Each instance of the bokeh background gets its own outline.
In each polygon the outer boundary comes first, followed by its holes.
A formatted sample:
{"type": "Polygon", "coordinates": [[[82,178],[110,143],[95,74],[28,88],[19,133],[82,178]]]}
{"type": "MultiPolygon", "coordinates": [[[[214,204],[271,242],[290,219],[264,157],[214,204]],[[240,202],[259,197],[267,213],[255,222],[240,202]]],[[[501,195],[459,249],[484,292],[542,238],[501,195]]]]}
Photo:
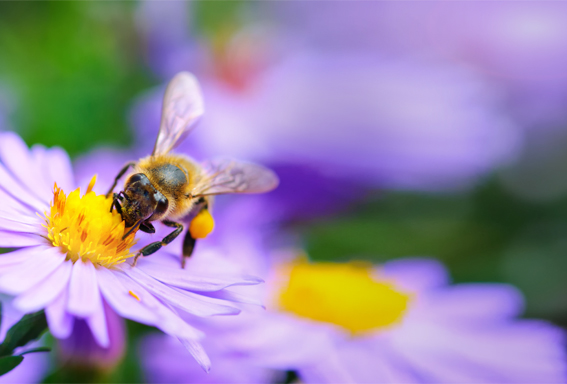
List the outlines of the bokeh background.
{"type": "MultiPolygon", "coordinates": [[[[180,150],[195,155],[226,154],[262,162],[276,169],[283,182],[275,197],[274,215],[314,260],[370,260],[374,262],[415,255],[437,257],[447,265],[456,282],[508,282],[520,288],[527,298],[526,317],[544,318],[567,327],[567,33],[567,4],[558,2],[330,2],[158,1],[154,2],[0,2],[0,129],[17,131],[27,142],[64,147],[78,164],[93,153],[126,159],[150,153],[159,123],[160,100],[164,85],[179,70],[193,71],[202,83],[207,111],[204,120],[180,150]]],[[[134,382],[143,380],[134,351],[104,380],[134,382]]],[[[46,382],[89,380],[55,371],[46,382]]],[[[129,343],[133,345],[146,328],[129,323],[129,343]]]]}

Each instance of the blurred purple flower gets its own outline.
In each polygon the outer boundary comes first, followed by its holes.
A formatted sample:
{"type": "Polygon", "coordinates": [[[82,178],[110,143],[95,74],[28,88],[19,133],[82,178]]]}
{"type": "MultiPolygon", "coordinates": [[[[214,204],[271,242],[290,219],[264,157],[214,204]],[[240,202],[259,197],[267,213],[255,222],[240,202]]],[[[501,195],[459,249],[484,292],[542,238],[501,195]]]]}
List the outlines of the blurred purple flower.
{"type": "MultiPolygon", "coordinates": [[[[280,28],[302,37],[305,46],[312,50],[350,52],[369,52],[383,56],[402,57],[417,61],[424,58],[465,64],[474,68],[492,81],[508,87],[514,94],[511,98],[529,97],[528,92],[539,91],[532,95],[531,102],[537,103],[536,98],[545,94],[549,97],[567,95],[564,90],[567,79],[563,69],[567,63],[567,27],[563,21],[567,13],[567,6],[560,2],[491,2],[395,3],[361,2],[354,4],[338,3],[328,3],[318,6],[308,2],[295,2],[263,7],[280,28]]],[[[546,100],[540,100],[540,107],[544,107],[546,100]]]]}
{"type": "Polygon", "coordinates": [[[165,335],[152,334],[143,339],[139,349],[146,382],[155,383],[249,383],[253,384],[276,382],[276,378],[282,378],[273,370],[255,366],[242,361],[237,354],[224,353],[221,345],[222,341],[218,338],[206,339],[202,342],[211,357],[211,362],[214,367],[210,372],[206,373],[195,363],[191,361],[190,354],[175,339],[165,335]]]}
{"type": "Polygon", "coordinates": [[[107,347],[101,347],[94,337],[88,323],[83,319],[75,318],[71,335],[65,339],[59,340],[59,352],[62,365],[66,366],[71,365],[81,367],[96,368],[106,371],[110,371],[120,362],[124,355],[126,341],[124,320],[105,302],[104,305],[108,334],[110,341],[107,347]]]}
{"type": "MultiPolygon", "coordinates": [[[[246,313],[234,319],[218,319],[208,332],[208,342],[219,345],[212,358],[238,360],[240,371],[254,376],[266,368],[297,371],[301,382],[316,383],[358,382],[363,383],[452,383],[456,382],[495,383],[564,383],[567,379],[563,331],[543,321],[515,319],[523,310],[522,296],[513,287],[501,284],[464,284],[449,286],[446,270],[436,261],[424,259],[407,259],[389,262],[374,270],[374,280],[379,286],[373,293],[357,291],[359,287],[373,288],[357,279],[352,280],[348,275],[356,276],[360,274],[356,265],[314,264],[315,268],[308,267],[303,279],[281,272],[269,280],[273,307],[266,312],[246,313]],[[285,302],[284,293],[294,291],[292,304],[285,302]],[[328,271],[335,277],[329,281],[328,271]]],[[[167,377],[185,382],[200,382],[186,365],[164,366],[150,363],[157,355],[176,352],[165,347],[166,341],[152,339],[146,342],[159,350],[144,349],[148,378],[158,378],[167,369],[167,377]]]]}
{"type": "Polygon", "coordinates": [[[208,370],[209,360],[198,341],[203,334],[183,320],[179,314],[190,314],[194,316],[233,315],[241,311],[231,303],[235,301],[225,289],[230,286],[256,284],[262,280],[253,277],[231,273],[227,264],[210,255],[204,261],[197,255],[190,260],[185,271],[180,268],[178,258],[166,252],[147,260],[143,260],[134,268],[127,263],[131,238],[121,239],[124,232],[122,219],[109,212],[103,197],[88,192],[80,199],[78,190],[69,194],[68,202],[62,190],[52,190],[54,182],[64,190],[71,191],[75,186],[68,156],[64,151],[36,146],[29,150],[20,138],[11,132],[0,135],[0,191],[4,204],[0,211],[0,247],[20,248],[12,252],[0,255],[0,291],[15,296],[14,306],[26,314],[45,308],[50,331],[57,338],[64,339],[70,336],[76,319],[84,319],[97,343],[104,348],[109,348],[111,341],[105,306],[110,307],[121,316],[156,327],[178,338],[191,352],[202,367],[208,370]]]}
{"type": "MultiPolygon", "coordinates": [[[[261,65],[243,65],[236,54],[222,56],[226,67],[245,66],[250,72],[238,87],[221,75],[201,68],[190,68],[200,76],[207,105],[206,115],[187,147],[181,146],[181,151],[199,154],[244,157],[274,165],[306,165],[324,176],[374,186],[393,188],[441,189],[465,186],[483,174],[505,163],[514,157],[520,145],[520,138],[514,124],[498,110],[501,99],[499,92],[466,67],[452,63],[394,58],[365,51],[359,52],[319,51],[291,43],[281,37],[287,30],[260,36],[250,27],[227,39],[225,49],[231,52],[250,51],[251,42],[264,41],[260,46],[277,46],[256,54],[261,65]]],[[[134,108],[132,119],[142,146],[148,147],[159,125],[161,89],[144,96],[134,108]]]]}

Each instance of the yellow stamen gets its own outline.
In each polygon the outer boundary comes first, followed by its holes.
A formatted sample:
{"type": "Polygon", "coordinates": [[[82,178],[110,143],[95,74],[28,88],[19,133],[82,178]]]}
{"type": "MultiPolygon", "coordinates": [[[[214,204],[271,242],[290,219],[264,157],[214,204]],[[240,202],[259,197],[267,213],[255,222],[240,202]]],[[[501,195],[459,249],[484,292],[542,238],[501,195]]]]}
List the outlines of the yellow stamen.
{"type": "Polygon", "coordinates": [[[195,239],[204,238],[213,231],[214,225],[214,220],[212,216],[207,209],[204,209],[199,212],[195,218],[191,221],[189,229],[191,236],[195,239]]]}
{"type": "Polygon", "coordinates": [[[136,244],[134,230],[124,241],[122,237],[126,232],[125,223],[119,213],[110,210],[112,199],[99,195],[92,191],[96,178],[96,174],[91,180],[85,194],[81,197],[79,188],[67,195],[55,184],[54,191],[54,197],[49,211],[45,213],[47,236],[52,245],[58,247],[66,254],[68,259],[74,262],[80,259],[84,261],[91,260],[94,264],[108,268],[124,262],[128,258],[134,256],[130,252],[130,247],[136,244]]]}
{"type": "Polygon", "coordinates": [[[129,294],[133,297],[138,301],[141,301],[140,297],[132,291],[130,289],[129,294]]]}
{"type": "Polygon", "coordinates": [[[86,194],[87,194],[93,190],[95,184],[97,179],[97,175],[95,174],[91,179],[87,188],[86,194]]]}
{"type": "Polygon", "coordinates": [[[401,321],[406,311],[410,296],[405,293],[398,291],[391,283],[378,281],[371,275],[371,270],[368,266],[355,263],[340,264],[332,263],[313,263],[301,262],[291,266],[289,281],[279,297],[279,303],[281,308],[297,315],[319,321],[331,323],[344,327],[354,334],[374,330],[392,325],[401,321]]]}

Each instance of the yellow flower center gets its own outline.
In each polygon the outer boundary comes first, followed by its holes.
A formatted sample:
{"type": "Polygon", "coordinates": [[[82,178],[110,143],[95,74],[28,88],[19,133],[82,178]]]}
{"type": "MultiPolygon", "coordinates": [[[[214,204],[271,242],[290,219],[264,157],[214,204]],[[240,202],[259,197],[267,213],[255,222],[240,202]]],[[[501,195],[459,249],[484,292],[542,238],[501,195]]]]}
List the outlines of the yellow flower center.
{"type": "Polygon", "coordinates": [[[340,264],[332,263],[312,263],[302,262],[292,266],[288,284],[283,290],[279,298],[279,304],[283,309],[309,319],[336,324],[345,328],[354,334],[389,326],[398,322],[402,319],[406,311],[410,298],[408,294],[400,292],[390,283],[377,281],[372,275],[369,267],[355,263],[340,264]]]}
{"type": "Polygon", "coordinates": [[[112,199],[95,193],[92,189],[96,180],[94,175],[85,194],[81,197],[79,188],[67,195],[55,184],[53,201],[49,212],[45,212],[46,228],[48,233],[47,237],[54,247],[58,247],[66,254],[68,259],[74,262],[80,259],[84,261],[89,260],[96,265],[103,266],[108,268],[123,262],[128,258],[133,256],[130,252],[130,247],[136,243],[134,231],[122,240],[125,233],[125,223],[122,219],[121,215],[114,210],[111,212],[112,199]]]}

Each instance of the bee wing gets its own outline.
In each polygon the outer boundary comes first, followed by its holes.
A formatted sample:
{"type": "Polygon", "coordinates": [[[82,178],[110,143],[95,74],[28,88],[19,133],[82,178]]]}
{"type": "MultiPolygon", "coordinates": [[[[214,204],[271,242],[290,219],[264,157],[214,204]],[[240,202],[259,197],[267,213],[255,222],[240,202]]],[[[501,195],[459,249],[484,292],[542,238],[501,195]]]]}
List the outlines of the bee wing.
{"type": "Polygon", "coordinates": [[[201,176],[192,192],[193,197],[231,193],[262,193],[270,191],[277,187],[279,181],[277,176],[272,170],[257,164],[227,159],[217,159],[202,163],[203,169],[201,176]]]}
{"type": "Polygon", "coordinates": [[[158,135],[152,155],[157,155],[166,154],[179,144],[186,136],[190,132],[204,112],[204,107],[202,93],[198,81],[191,73],[185,72],[179,73],[171,80],[166,89],[162,109],[162,116],[158,135]]]}

